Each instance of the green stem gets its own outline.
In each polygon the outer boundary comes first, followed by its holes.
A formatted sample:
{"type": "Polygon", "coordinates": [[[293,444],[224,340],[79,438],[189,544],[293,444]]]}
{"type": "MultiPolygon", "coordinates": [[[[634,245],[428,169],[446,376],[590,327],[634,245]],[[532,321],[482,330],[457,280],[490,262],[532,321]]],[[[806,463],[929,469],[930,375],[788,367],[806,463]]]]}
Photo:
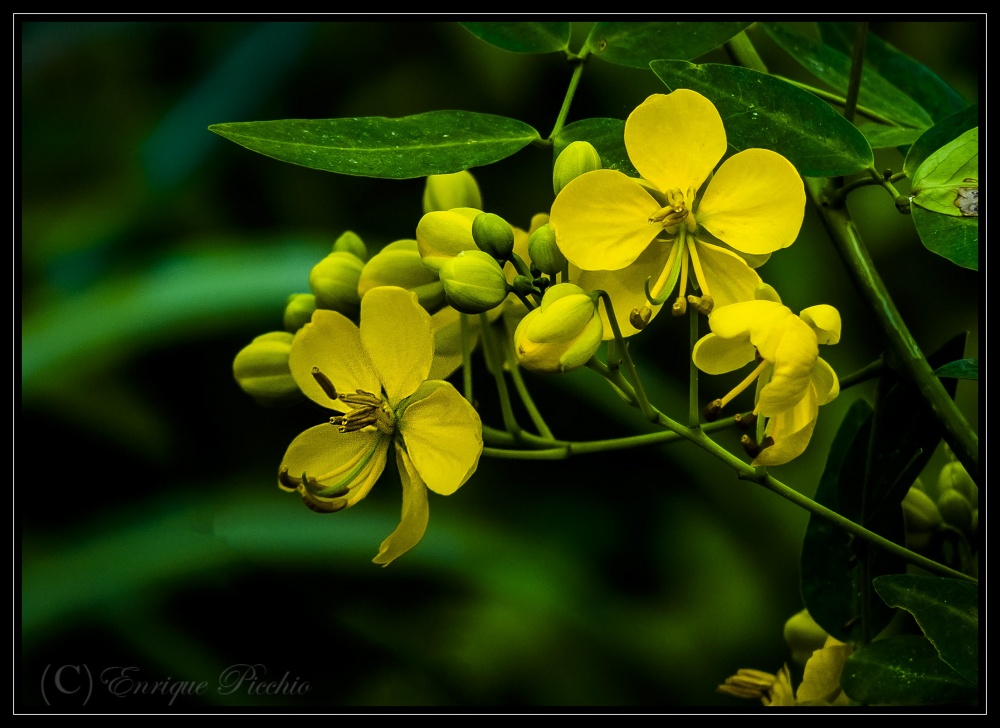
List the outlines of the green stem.
{"type": "Polygon", "coordinates": [[[525,383],[515,357],[512,344],[509,336],[505,337],[508,343],[505,348],[510,372],[515,388],[530,418],[541,436],[552,441],[553,435],[534,402],[525,383]]]}
{"type": "Polygon", "coordinates": [[[727,42],[725,46],[727,50],[736,64],[763,73],[767,73],[767,69],[748,36],[746,32],[742,31],[727,42]]]}
{"type": "Polygon", "coordinates": [[[689,310],[689,335],[690,343],[689,350],[692,354],[689,358],[689,402],[688,425],[693,429],[700,427],[701,412],[699,404],[698,388],[699,380],[699,371],[693,360],[693,350],[699,338],[699,312],[692,306],[689,310]]]}
{"type": "Polygon", "coordinates": [[[548,139],[550,140],[558,134],[562,129],[568,116],[569,110],[574,96],[582,76],[586,60],[589,55],[589,50],[585,48],[581,52],[573,61],[575,65],[563,102],[552,130],[549,135],[548,139]]]}
{"type": "Polygon", "coordinates": [[[646,419],[653,422],[657,419],[653,409],[647,398],[639,376],[623,338],[614,311],[610,297],[604,290],[592,292],[599,295],[605,306],[606,313],[613,332],[617,347],[619,350],[630,381],[633,387],[638,405],[646,419]]]}
{"type": "Polygon", "coordinates": [[[839,380],[841,391],[881,375],[885,368],[883,357],[881,357],[858,370],[844,377],[839,380]]]}
{"type": "Polygon", "coordinates": [[[979,439],[931,368],[904,322],[877,272],[857,229],[846,208],[832,208],[825,199],[824,180],[816,178],[805,178],[806,188],[850,274],[866,299],[886,337],[890,348],[899,362],[902,370],[924,397],[944,431],[944,437],[975,482],[979,482],[979,439]]]}
{"type": "Polygon", "coordinates": [[[505,429],[516,438],[520,435],[521,429],[516,421],[511,404],[507,385],[503,371],[503,362],[501,354],[497,349],[494,333],[487,318],[487,314],[483,313],[480,317],[481,336],[483,340],[483,350],[489,369],[493,372],[497,387],[505,429]]]}
{"type": "Polygon", "coordinates": [[[843,115],[847,121],[853,122],[860,90],[864,60],[864,52],[868,26],[867,22],[857,22],[853,47],[847,94],[845,101],[843,115]]]}
{"type": "Polygon", "coordinates": [[[471,365],[472,339],[471,341],[472,334],[470,329],[469,314],[460,313],[460,324],[462,355],[463,389],[463,393],[466,400],[471,404],[473,403],[473,381],[471,365]]]}

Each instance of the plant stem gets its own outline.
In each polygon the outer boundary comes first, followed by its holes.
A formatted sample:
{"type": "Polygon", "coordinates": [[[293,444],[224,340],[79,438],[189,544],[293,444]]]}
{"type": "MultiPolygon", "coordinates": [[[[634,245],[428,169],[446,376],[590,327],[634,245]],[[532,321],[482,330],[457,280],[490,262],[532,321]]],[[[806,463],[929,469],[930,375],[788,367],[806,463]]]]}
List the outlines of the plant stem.
{"type": "Polygon", "coordinates": [[[511,404],[507,385],[503,371],[503,362],[501,354],[497,349],[493,331],[487,318],[487,314],[483,313],[480,317],[480,324],[484,355],[489,369],[493,372],[497,387],[505,429],[516,438],[520,435],[521,429],[516,421],[511,404]]]}
{"type": "Polygon", "coordinates": [[[574,96],[582,76],[586,60],[589,55],[589,50],[585,48],[581,52],[573,61],[575,65],[573,71],[563,102],[552,130],[549,135],[548,139],[550,140],[558,134],[562,129],[568,116],[569,110],[574,96]]]}
{"type": "Polygon", "coordinates": [[[879,358],[858,370],[840,379],[840,388],[843,390],[879,376],[884,370],[885,366],[883,358],[879,358]]]}
{"type": "Polygon", "coordinates": [[[868,26],[867,22],[857,22],[853,47],[847,94],[845,101],[843,115],[847,121],[853,122],[860,90],[864,60],[864,52],[868,26]]]}
{"type": "Polygon", "coordinates": [[[471,404],[473,403],[473,380],[471,366],[471,356],[472,346],[469,314],[459,313],[460,323],[462,354],[463,388],[463,393],[466,400],[471,404]]]}
{"type": "Polygon", "coordinates": [[[806,188],[850,274],[866,299],[903,371],[924,397],[944,431],[945,438],[974,481],[979,482],[979,437],[972,429],[928,363],[895,306],[874,266],[847,208],[832,208],[826,201],[823,179],[805,178],[806,188]]]}
{"type": "Polygon", "coordinates": [[[689,335],[690,343],[689,350],[692,354],[689,358],[689,403],[688,426],[693,429],[700,427],[701,411],[699,405],[698,387],[699,381],[699,371],[693,360],[693,349],[699,338],[699,313],[693,305],[689,309],[689,335]]]}
{"type": "Polygon", "coordinates": [[[516,360],[509,336],[505,337],[507,344],[505,348],[509,370],[516,390],[533,423],[541,436],[548,439],[553,439],[552,433],[534,402],[527,388],[516,360]]]}

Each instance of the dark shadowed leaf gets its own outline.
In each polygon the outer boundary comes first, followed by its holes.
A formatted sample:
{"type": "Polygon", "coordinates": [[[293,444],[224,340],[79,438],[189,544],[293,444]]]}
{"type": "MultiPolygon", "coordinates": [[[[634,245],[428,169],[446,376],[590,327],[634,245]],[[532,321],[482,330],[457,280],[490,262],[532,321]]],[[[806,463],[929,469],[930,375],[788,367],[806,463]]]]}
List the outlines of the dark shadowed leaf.
{"type": "Polygon", "coordinates": [[[919,129],[908,127],[890,126],[868,122],[861,122],[856,125],[873,149],[887,148],[910,145],[918,139],[923,132],[919,129]]]}
{"type": "Polygon", "coordinates": [[[913,144],[907,152],[903,167],[903,171],[912,179],[918,169],[928,157],[936,151],[972,128],[979,126],[979,114],[978,103],[955,113],[939,122],[922,134],[913,144]]]}
{"type": "Polygon", "coordinates": [[[459,24],[480,39],[506,51],[518,53],[543,53],[559,51],[567,49],[570,36],[570,24],[566,22],[463,22],[459,24]]]}
{"type": "Polygon", "coordinates": [[[960,359],[944,365],[935,370],[935,374],[940,377],[951,377],[961,379],[978,380],[978,359],[960,359]]]}
{"type": "Polygon", "coordinates": [[[587,141],[596,148],[600,156],[603,168],[616,170],[632,177],[640,176],[631,163],[624,145],[624,121],[610,118],[589,118],[567,125],[554,138],[554,159],[573,141],[587,141]]]}
{"type": "Polygon", "coordinates": [[[585,45],[597,57],[612,63],[639,68],[647,68],[650,62],[657,59],[669,59],[690,60],[710,51],[744,30],[751,23],[745,22],[598,22],[593,26],[585,45]]]}
{"type": "Polygon", "coordinates": [[[496,162],[512,155],[540,137],[537,131],[523,122],[500,116],[455,110],[445,110],[398,118],[364,117],[318,120],[291,119],[287,120],[215,124],[210,130],[251,150],[279,160],[307,167],[349,175],[401,179],[455,172],[496,162]]]}
{"type": "Polygon", "coordinates": [[[979,250],[978,229],[978,217],[959,217],[940,214],[926,210],[918,206],[911,206],[911,214],[917,232],[923,245],[930,251],[942,256],[956,265],[978,271],[978,254],[979,250]]]}
{"type": "Polygon", "coordinates": [[[745,68],[720,64],[693,64],[681,61],[655,61],[650,65],[654,72],[670,89],[689,88],[709,98],[716,106],[723,120],[729,144],[738,150],[750,148],[766,148],[780,153],[792,162],[801,174],[808,176],[830,176],[851,174],[864,170],[873,163],[871,148],[860,131],[819,98],[783,80],[745,68]]]}

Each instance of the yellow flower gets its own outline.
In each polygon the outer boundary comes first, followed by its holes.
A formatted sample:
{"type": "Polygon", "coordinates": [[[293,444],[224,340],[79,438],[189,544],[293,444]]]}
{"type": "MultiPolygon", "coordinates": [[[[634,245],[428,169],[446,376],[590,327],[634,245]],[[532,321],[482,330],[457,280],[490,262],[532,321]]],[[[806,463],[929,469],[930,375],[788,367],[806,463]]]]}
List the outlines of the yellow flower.
{"type": "Polygon", "coordinates": [[[310,322],[299,331],[290,347],[289,366],[297,385],[308,398],[336,413],[329,422],[306,430],[292,441],[280,465],[279,487],[300,493],[307,506],[319,512],[335,512],[363,500],[384,469],[390,444],[394,444],[403,490],[402,516],[399,526],[383,542],[374,563],[387,564],[420,542],[428,522],[427,488],[443,496],[455,492],[474,473],[483,447],[481,419],[468,402],[447,381],[427,380],[432,364],[434,345],[430,315],[418,304],[416,294],[397,287],[379,287],[368,291],[361,302],[361,328],[336,311],[317,310],[310,322]]]}
{"type": "Polygon", "coordinates": [[[825,304],[804,309],[798,317],[776,300],[753,300],[717,308],[708,318],[712,332],[697,342],[692,353],[695,366],[708,374],[720,374],[735,370],[754,360],[758,365],[747,378],[726,396],[711,403],[705,414],[713,420],[733,398],[759,378],[753,416],[767,419],[764,427],[758,427],[759,439],[744,438],[744,444],[754,458],[752,465],[777,465],[789,462],[805,450],[815,426],[819,406],[832,401],[839,393],[839,383],[835,372],[818,354],[818,344],[836,344],[840,337],[841,317],[835,308],[825,304]]]}
{"type": "Polygon", "coordinates": [[[616,303],[616,314],[626,336],[637,332],[659,309],[659,304],[650,307],[644,287],[655,301],[664,302],[680,280],[679,294],[672,310],[678,315],[686,311],[687,300],[706,313],[719,306],[751,299],[760,279],[742,256],[703,240],[705,230],[732,248],[751,257],[765,256],[794,242],[803,221],[805,198],[803,183],[793,165],[775,151],[749,148],[730,157],[717,169],[699,200],[698,193],[728,148],[720,114],[707,98],[691,90],[679,89],[670,94],[653,94],[631,113],[626,121],[624,139],[629,158],[643,179],[634,179],[614,170],[595,170],[575,178],[564,187],[553,203],[550,222],[564,256],[583,274],[570,276],[581,288],[606,290],[616,303]],[[689,278],[694,277],[702,295],[685,298],[689,278]]]}

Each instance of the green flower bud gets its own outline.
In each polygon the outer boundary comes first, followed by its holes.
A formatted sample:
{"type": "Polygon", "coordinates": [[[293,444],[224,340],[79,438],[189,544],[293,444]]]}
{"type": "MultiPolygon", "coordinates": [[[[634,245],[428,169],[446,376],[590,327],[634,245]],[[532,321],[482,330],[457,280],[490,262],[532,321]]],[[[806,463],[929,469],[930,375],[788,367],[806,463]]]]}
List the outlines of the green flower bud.
{"type": "Polygon", "coordinates": [[[423,215],[416,228],[416,236],[419,252],[425,266],[437,273],[442,265],[447,260],[466,250],[478,250],[472,235],[472,223],[482,211],[472,208],[456,208],[448,211],[434,211],[423,215]]]}
{"type": "Polygon", "coordinates": [[[812,618],[807,609],[803,609],[787,620],[784,626],[784,638],[792,653],[793,660],[800,665],[804,665],[814,651],[823,647],[829,635],[812,618]]]}
{"type": "Polygon", "coordinates": [[[352,253],[339,251],[331,253],[313,267],[309,275],[309,285],[315,296],[317,308],[335,310],[351,318],[356,317],[360,309],[360,298],[358,292],[358,283],[364,263],[352,253]]]}
{"type": "Polygon", "coordinates": [[[972,506],[967,498],[956,489],[951,488],[941,493],[937,502],[937,507],[944,521],[954,527],[967,532],[971,529],[972,521],[972,506]]]}
{"type": "Polygon", "coordinates": [[[286,332],[271,332],[257,337],[237,354],[233,363],[233,371],[235,379],[243,391],[250,395],[260,404],[267,406],[285,406],[296,402],[301,399],[301,393],[289,369],[289,355],[293,334],[286,332]]]}
{"type": "Polygon", "coordinates": [[[906,544],[909,549],[921,549],[927,546],[932,536],[942,521],[942,516],[935,503],[923,490],[915,486],[909,489],[902,502],[902,507],[904,519],[906,544]]]}
{"type": "Polygon", "coordinates": [[[551,228],[548,224],[544,224],[535,230],[530,236],[528,242],[528,250],[531,261],[541,272],[552,276],[563,271],[568,261],[557,246],[555,235],[551,228]]]}
{"type": "Polygon", "coordinates": [[[463,171],[451,174],[431,175],[427,177],[423,198],[423,210],[425,214],[436,211],[444,211],[464,207],[482,209],[482,203],[481,194],[476,180],[469,171],[463,171]]]}
{"type": "Polygon", "coordinates": [[[948,489],[954,489],[960,493],[973,505],[978,504],[978,488],[962,464],[957,461],[951,461],[946,464],[940,472],[937,485],[939,495],[943,495],[948,489]]]}
{"type": "Polygon", "coordinates": [[[368,254],[366,246],[360,237],[352,231],[346,231],[336,240],[333,246],[333,252],[345,252],[353,255],[362,261],[367,260],[368,254]]]}
{"type": "Polygon", "coordinates": [[[596,300],[576,285],[562,282],[546,290],[540,306],[527,314],[518,325],[514,335],[515,352],[519,363],[528,370],[555,373],[570,371],[584,365],[593,355],[602,342],[604,326],[598,313],[596,300]]]}
{"type": "Polygon", "coordinates": [[[288,299],[284,313],[283,323],[286,330],[294,334],[303,326],[311,321],[312,314],[316,309],[316,297],[312,294],[292,294],[288,299]]]}
{"type": "Polygon", "coordinates": [[[506,298],[508,291],[508,285],[502,269],[496,260],[488,254],[478,250],[467,250],[445,261],[440,268],[440,279],[444,286],[446,299],[451,306],[464,313],[483,313],[500,305],[506,298]]]}
{"type": "Polygon", "coordinates": [[[511,255],[514,245],[514,232],[511,226],[500,216],[490,213],[482,213],[473,220],[472,229],[472,234],[476,245],[481,251],[485,252],[498,259],[506,259],[511,255]]]}
{"type": "Polygon", "coordinates": [[[599,154],[591,143],[584,141],[575,141],[568,145],[558,156],[554,164],[553,173],[553,186],[554,194],[558,195],[562,188],[575,178],[587,172],[603,169],[599,154]]]}
{"type": "Polygon", "coordinates": [[[407,239],[393,242],[386,246],[369,260],[362,270],[358,284],[358,295],[363,298],[366,293],[373,288],[383,286],[398,286],[416,293],[421,306],[430,311],[438,310],[445,303],[444,288],[437,274],[424,265],[418,250],[417,240],[407,239]]]}

